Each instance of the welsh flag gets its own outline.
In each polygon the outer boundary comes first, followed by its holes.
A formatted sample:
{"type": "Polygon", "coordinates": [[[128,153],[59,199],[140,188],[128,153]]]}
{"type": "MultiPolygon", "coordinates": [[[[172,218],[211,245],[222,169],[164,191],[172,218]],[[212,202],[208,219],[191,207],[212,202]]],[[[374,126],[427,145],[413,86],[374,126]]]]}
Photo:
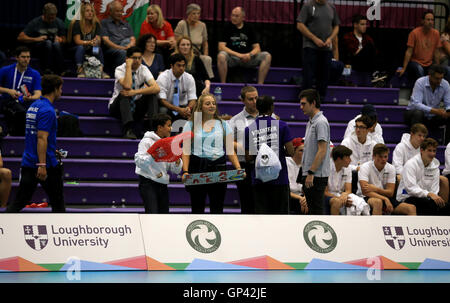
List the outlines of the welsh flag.
{"type": "MultiPolygon", "coordinates": [[[[139,35],[141,25],[145,19],[147,15],[147,9],[149,5],[149,0],[118,0],[123,4],[124,10],[123,19],[127,21],[130,25],[133,30],[136,39],[139,35]]],[[[67,7],[66,18],[65,22],[67,26],[74,18],[79,20],[79,11],[81,2],[88,2],[85,0],[67,0],[67,7]]],[[[90,0],[94,5],[98,19],[101,20],[109,17],[109,12],[108,5],[115,0],[90,0]]]]}

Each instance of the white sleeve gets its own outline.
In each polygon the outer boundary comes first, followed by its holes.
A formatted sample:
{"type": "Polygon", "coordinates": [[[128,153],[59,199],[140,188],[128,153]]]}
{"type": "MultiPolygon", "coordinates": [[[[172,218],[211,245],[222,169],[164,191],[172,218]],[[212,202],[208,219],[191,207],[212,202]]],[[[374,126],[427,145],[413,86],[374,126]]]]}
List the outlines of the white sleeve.
{"type": "Polygon", "coordinates": [[[404,187],[408,195],[421,198],[425,198],[428,194],[428,191],[427,191],[423,189],[418,185],[418,181],[416,177],[416,169],[417,169],[414,164],[414,161],[409,161],[404,167],[402,173],[402,180],[404,183],[404,187]]]}
{"type": "Polygon", "coordinates": [[[192,75],[188,74],[187,73],[188,77],[186,77],[187,91],[187,100],[197,100],[196,89],[196,87],[194,79],[192,75]]]}
{"type": "Polygon", "coordinates": [[[169,80],[168,81],[165,71],[158,76],[158,77],[156,81],[159,87],[160,87],[159,98],[167,100],[168,98],[168,90],[170,89],[169,80]]]}
{"type": "Polygon", "coordinates": [[[151,72],[147,67],[148,66],[142,65],[144,67],[143,72],[143,76],[146,82],[150,82],[150,80],[154,79],[154,77],[151,72]]]}
{"type": "Polygon", "coordinates": [[[403,150],[400,142],[395,148],[393,153],[392,164],[393,164],[396,171],[396,174],[400,174],[402,170],[405,163],[403,163],[403,150]]]}
{"type": "Polygon", "coordinates": [[[143,169],[147,170],[148,168],[154,161],[153,157],[149,154],[147,152],[151,145],[151,143],[149,139],[142,139],[139,144],[138,147],[138,152],[136,153],[134,158],[136,166],[142,169],[143,169]]]}
{"type": "Polygon", "coordinates": [[[450,174],[450,143],[449,143],[446,148],[445,151],[445,166],[443,171],[443,175],[445,175],[450,174]]]}
{"type": "Polygon", "coordinates": [[[344,139],[351,136],[351,135],[354,131],[355,130],[354,126],[354,122],[353,120],[348,123],[344,136],[344,139]]]}
{"type": "MultiPolygon", "coordinates": [[[[358,182],[361,181],[365,181],[369,182],[369,166],[364,164],[362,165],[361,165],[359,170],[358,173],[358,182]]],[[[371,162],[366,162],[369,163],[371,162]]]]}
{"type": "Polygon", "coordinates": [[[391,184],[394,183],[395,185],[396,181],[396,171],[393,165],[392,165],[388,163],[385,165],[388,165],[388,173],[389,173],[387,182],[388,184],[391,183],[391,184]]]}

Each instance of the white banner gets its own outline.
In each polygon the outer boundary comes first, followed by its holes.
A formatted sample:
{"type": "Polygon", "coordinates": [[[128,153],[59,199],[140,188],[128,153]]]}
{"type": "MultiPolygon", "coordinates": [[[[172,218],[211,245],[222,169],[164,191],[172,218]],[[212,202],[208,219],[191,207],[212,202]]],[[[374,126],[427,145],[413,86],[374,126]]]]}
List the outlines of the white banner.
{"type": "Polygon", "coordinates": [[[70,270],[75,267],[79,270],[147,270],[141,231],[138,214],[1,214],[0,219],[0,271],[70,270]]]}
{"type": "Polygon", "coordinates": [[[245,269],[251,268],[270,269],[304,268],[313,269],[361,269],[367,267],[374,267],[382,269],[450,268],[450,222],[447,217],[359,216],[294,216],[192,215],[140,215],[147,257],[154,262],[149,265],[149,269],[161,269],[165,265],[177,269],[197,270],[218,269],[245,269]]]}

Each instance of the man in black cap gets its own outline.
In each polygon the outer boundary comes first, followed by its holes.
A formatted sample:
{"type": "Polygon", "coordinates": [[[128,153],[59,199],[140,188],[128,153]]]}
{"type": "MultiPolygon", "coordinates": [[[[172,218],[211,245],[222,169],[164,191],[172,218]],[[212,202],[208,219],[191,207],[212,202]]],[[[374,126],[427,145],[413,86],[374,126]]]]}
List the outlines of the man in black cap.
{"type": "Polygon", "coordinates": [[[348,125],[344,135],[344,139],[351,136],[355,131],[355,123],[356,119],[357,119],[363,115],[368,116],[373,119],[375,120],[375,122],[373,126],[369,129],[369,132],[368,137],[373,141],[377,143],[381,143],[384,144],[385,142],[384,143],[383,133],[381,125],[377,122],[377,113],[375,107],[371,104],[365,104],[362,109],[360,114],[358,115],[348,123],[348,125]]]}

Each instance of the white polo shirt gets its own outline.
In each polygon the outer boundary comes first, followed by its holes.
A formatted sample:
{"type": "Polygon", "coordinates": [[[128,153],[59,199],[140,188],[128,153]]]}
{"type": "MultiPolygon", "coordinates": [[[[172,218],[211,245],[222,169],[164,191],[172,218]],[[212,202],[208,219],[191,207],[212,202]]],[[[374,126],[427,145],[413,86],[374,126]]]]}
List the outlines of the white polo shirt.
{"type": "Polygon", "coordinates": [[[328,191],[332,194],[336,196],[340,196],[343,191],[344,193],[345,189],[345,184],[348,183],[352,183],[352,172],[350,167],[342,167],[340,171],[338,173],[336,170],[335,164],[333,160],[331,160],[330,163],[330,174],[328,178],[328,191]]]}
{"type": "MultiPolygon", "coordinates": [[[[144,65],[142,63],[134,73],[135,89],[140,89],[144,87],[144,84],[150,85],[150,81],[154,78],[149,69],[144,65]]],[[[114,90],[113,95],[109,102],[108,107],[110,106],[123,89],[123,87],[120,83],[119,80],[125,77],[126,69],[126,63],[124,63],[117,67],[115,71],[115,79],[114,90]]],[[[139,99],[143,96],[140,94],[136,96],[135,100],[139,99]]]]}
{"type": "MultiPolygon", "coordinates": [[[[360,180],[366,181],[371,184],[379,188],[386,189],[386,185],[390,183],[395,185],[396,179],[396,171],[394,166],[390,163],[386,163],[385,167],[380,171],[376,168],[373,160],[361,165],[358,174],[358,185],[360,180]]],[[[360,186],[358,186],[358,195],[363,196],[361,191],[360,186]]]]}
{"type": "Polygon", "coordinates": [[[344,139],[341,144],[352,150],[351,159],[351,163],[349,167],[353,170],[356,170],[356,167],[361,165],[372,160],[373,147],[377,144],[373,141],[367,136],[366,140],[364,144],[362,144],[358,141],[357,136],[354,134],[349,137],[345,138],[344,139]]]}
{"type": "MultiPolygon", "coordinates": [[[[192,75],[186,72],[185,72],[180,76],[179,89],[179,105],[182,107],[188,105],[189,100],[197,100],[196,92],[196,88],[195,81],[192,75]]],[[[168,102],[172,104],[176,78],[173,73],[172,69],[167,69],[159,75],[156,81],[160,88],[159,97],[160,99],[164,99],[168,102]]]]}

